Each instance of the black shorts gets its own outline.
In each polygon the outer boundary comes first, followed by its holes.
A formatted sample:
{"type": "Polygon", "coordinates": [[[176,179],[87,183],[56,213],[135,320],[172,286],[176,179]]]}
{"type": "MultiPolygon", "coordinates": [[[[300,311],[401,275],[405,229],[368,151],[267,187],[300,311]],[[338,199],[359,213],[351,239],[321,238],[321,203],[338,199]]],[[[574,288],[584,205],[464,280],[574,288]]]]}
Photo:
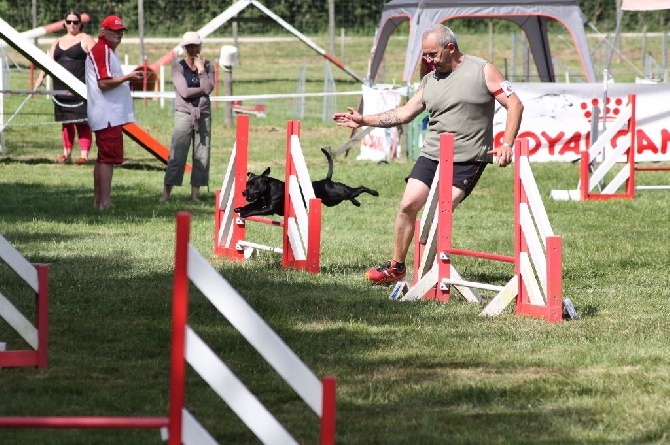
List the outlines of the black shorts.
{"type": "MultiPolygon", "coordinates": [[[[465,191],[465,195],[464,199],[471,193],[481,176],[487,164],[484,162],[454,162],[453,179],[452,185],[465,191]]],[[[430,188],[439,163],[435,161],[420,155],[412,170],[406,180],[410,178],[416,179],[424,183],[430,188]]]]}

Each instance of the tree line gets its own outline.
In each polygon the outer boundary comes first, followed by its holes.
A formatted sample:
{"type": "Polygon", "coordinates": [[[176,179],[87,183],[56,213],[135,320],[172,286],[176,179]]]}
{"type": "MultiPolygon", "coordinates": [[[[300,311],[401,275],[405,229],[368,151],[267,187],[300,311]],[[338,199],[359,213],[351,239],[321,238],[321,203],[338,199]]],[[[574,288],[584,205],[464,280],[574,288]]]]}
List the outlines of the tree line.
{"type": "MultiPolygon", "coordinates": [[[[198,29],[229,7],[234,0],[98,0],[82,5],[66,0],[0,0],[0,17],[20,31],[32,29],[35,19],[39,26],[62,19],[69,9],[73,8],[90,14],[92,29],[96,29],[105,16],[112,14],[121,16],[132,35],[138,28],[141,4],[143,12],[145,36],[177,36],[187,30],[198,29]]],[[[260,0],[263,4],[304,34],[318,34],[327,33],[329,24],[328,0],[260,0]]],[[[388,0],[334,0],[335,24],[337,29],[344,28],[348,34],[369,35],[375,31],[383,6],[388,0]]],[[[649,12],[624,12],[621,30],[632,32],[648,31],[653,32],[664,31],[670,17],[670,10],[649,12]]],[[[616,0],[582,0],[579,5],[587,19],[603,32],[612,32],[616,25],[616,0]]],[[[256,8],[251,5],[240,14],[238,27],[239,33],[256,34],[280,33],[281,29],[256,8]]],[[[463,20],[459,25],[460,32],[469,31],[475,32],[489,29],[485,20],[463,20]]],[[[232,24],[228,23],[213,35],[229,36],[232,24]]],[[[503,21],[496,21],[497,30],[513,29],[513,25],[503,21]]]]}

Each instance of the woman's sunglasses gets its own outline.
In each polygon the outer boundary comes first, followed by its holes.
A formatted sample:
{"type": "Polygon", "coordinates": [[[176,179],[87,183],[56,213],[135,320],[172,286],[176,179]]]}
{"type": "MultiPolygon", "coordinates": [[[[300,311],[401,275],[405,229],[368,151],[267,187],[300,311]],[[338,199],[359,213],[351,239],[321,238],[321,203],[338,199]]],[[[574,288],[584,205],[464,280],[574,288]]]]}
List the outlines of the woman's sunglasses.
{"type": "Polygon", "coordinates": [[[80,21],[78,20],[65,20],[65,23],[69,25],[79,25],[80,23],[80,21]]]}

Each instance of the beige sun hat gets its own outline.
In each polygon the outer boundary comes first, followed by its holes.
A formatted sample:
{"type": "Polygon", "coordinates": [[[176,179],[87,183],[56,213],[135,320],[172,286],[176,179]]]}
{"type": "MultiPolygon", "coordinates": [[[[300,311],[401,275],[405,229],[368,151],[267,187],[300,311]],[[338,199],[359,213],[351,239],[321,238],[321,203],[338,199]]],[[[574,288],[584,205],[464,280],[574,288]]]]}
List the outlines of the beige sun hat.
{"type": "Polygon", "coordinates": [[[190,45],[201,45],[201,40],[199,34],[196,32],[189,32],[191,31],[184,33],[180,46],[185,47],[183,46],[190,45]]]}

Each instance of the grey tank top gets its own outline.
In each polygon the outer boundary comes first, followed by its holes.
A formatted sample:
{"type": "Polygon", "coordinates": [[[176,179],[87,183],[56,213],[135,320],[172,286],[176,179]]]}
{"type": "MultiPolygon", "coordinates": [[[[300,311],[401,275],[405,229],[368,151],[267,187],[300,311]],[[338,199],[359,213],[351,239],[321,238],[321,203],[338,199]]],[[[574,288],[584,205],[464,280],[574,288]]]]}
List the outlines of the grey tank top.
{"type": "Polygon", "coordinates": [[[447,75],[438,73],[434,71],[428,74],[422,79],[423,85],[422,101],[429,113],[428,129],[421,155],[439,162],[439,138],[441,133],[448,132],[454,134],[455,144],[455,162],[492,162],[492,155],[487,154],[493,147],[493,116],[495,108],[494,98],[486,86],[484,68],[488,61],[473,56],[465,55],[463,61],[457,68],[447,75]]]}

